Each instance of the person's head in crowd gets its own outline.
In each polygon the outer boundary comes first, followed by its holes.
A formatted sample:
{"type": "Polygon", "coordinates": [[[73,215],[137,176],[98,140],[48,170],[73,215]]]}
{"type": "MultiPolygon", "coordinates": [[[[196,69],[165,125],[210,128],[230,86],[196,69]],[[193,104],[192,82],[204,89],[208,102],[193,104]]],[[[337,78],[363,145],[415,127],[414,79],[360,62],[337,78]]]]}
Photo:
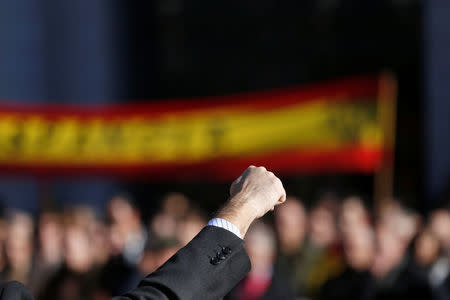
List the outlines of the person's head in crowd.
{"type": "Polygon", "coordinates": [[[108,225],[107,236],[107,246],[109,250],[110,255],[114,257],[122,254],[123,250],[125,246],[125,240],[126,240],[119,227],[117,224],[112,224],[112,223],[108,225]]]}
{"type": "Polygon", "coordinates": [[[114,251],[115,252],[120,253],[127,263],[133,265],[137,265],[142,257],[142,256],[147,238],[147,233],[142,223],[140,211],[135,205],[131,196],[124,194],[114,196],[109,202],[108,207],[108,216],[111,223],[111,239],[114,251]]]}
{"type": "Polygon", "coordinates": [[[115,227],[119,234],[126,238],[130,234],[142,230],[141,216],[139,211],[134,204],[133,200],[130,195],[124,194],[120,194],[115,196],[109,201],[107,209],[108,217],[111,223],[115,227]]]}
{"type": "Polygon", "coordinates": [[[345,259],[348,266],[357,271],[363,271],[370,270],[374,260],[376,247],[375,246],[375,236],[370,226],[356,226],[351,228],[344,232],[342,237],[344,253],[345,259]]]}
{"type": "Polygon", "coordinates": [[[185,245],[197,235],[207,223],[206,219],[200,210],[192,210],[184,216],[182,219],[178,221],[177,226],[177,230],[176,236],[181,245],[185,245]]]}
{"type": "Polygon", "coordinates": [[[263,277],[270,278],[272,275],[272,271],[276,256],[277,247],[275,234],[272,228],[261,221],[257,221],[251,225],[251,226],[247,232],[245,239],[246,243],[245,244],[252,266],[249,276],[263,277]]]}
{"type": "Polygon", "coordinates": [[[430,229],[439,240],[442,246],[449,255],[450,253],[450,209],[438,209],[433,212],[430,217],[429,221],[430,225],[430,229]]]}
{"type": "Polygon", "coordinates": [[[173,215],[164,212],[160,212],[153,217],[150,223],[150,231],[155,237],[160,239],[175,238],[177,234],[177,221],[173,215]]]}
{"type": "Polygon", "coordinates": [[[335,198],[331,195],[326,195],[321,198],[315,207],[311,211],[309,217],[309,238],[312,244],[317,247],[321,248],[325,248],[332,245],[336,242],[338,238],[338,234],[336,226],[336,215],[338,208],[337,202],[335,198]]]}
{"type": "Polygon", "coordinates": [[[404,240],[400,239],[398,234],[389,227],[382,223],[378,223],[376,226],[376,234],[377,250],[372,271],[375,276],[379,278],[382,278],[395,268],[400,265],[405,254],[407,248],[407,244],[404,240]]]}
{"type": "Polygon", "coordinates": [[[56,265],[62,262],[63,256],[63,235],[64,231],[61,217],[57,212],[44,211],[40,215],[38,223],[38,232],[39,254],[39,262],[45,265],[51,266],[56,265]]]}
{"type": "Polygon", "coordinates": [[[416,264],[423,267],[427,267],[433,264],[439,257],[441,251],[441,247],[440,242],[438,238],[435,233],[428,229],[425,229],[418,235],[415,241],[414,246],[414,260],[416,264]]]}
{"type": "Polygon", "coordinates": [[[344,233],[351,230],[355,227],[361,226],[368,227],[371,222],[369,213],[360,197],[353,196],[347,198],[343,200],[340,210],[339,219],[339,227],[340,231],[344,233]]]}
{"type": "Polygon", "coordinates": [[[403,207],[399,202],[395,201],[391,201],[389,205],[385,208],[379,218],[378,223],[379,225],[384,227],[388,230],[392,232],[398,239],[402,246],[407,246],[418,232],[421,224],[421,219],[418,214],[414,212],[403,207]]]}
{"type": "Polygon", "coordinates": [[[7,223],[5,217],[5,212],[4,208],[2,204],[2,199],[0,194],[0,272],[5,268],[6,264],[6,260],[4,251],[4,247],[7,234],[7,223]]]}
{"type": "Polygon", "coordinates": [[[72,222],[84,227],[88,230],[89,230],[96,225],[97,219],[94,209],[90,206],[86,205],[77,205],[70,208],[69,212],[70,216],[71,214],[72,222]]]}
{"type": "Polygon", "coordinates": [[[87,235],[87,237],[91,244],[91,254],[95,265],[102,265],[107,261],[111,252],[111,244],[109,238],[109,231],[105,224],[99,220],[94,210],[91,206],[83,205],[77,205],[66,209],[66,219],[70,224],[72,226],[77,226],[84,230],[87,235]]]}
{"type": "Polygon", "coordinates": [[[307,216],[306,211],[301,201],[294,197],[288,197],[284,204],[284,205],[277,207],[275,211],[275,227],[277,234],[280,251],[286,254],[294,253],[299,251],[303,244],[307,230],[307,216]]]}
{"type": "Polygon", "coordinates": [[[5,244],[5,251],[9,272],[9,276],[8,280],[17,280],[26,283],[28,279],[28,273],[32,265],[32,260],[34,244],[33,242],[34,224],[31,216],[23,212],[12,212],[7,219],[7,228],[5,244]]]}
{"type": "Polygon", "coordinates": [[[64,235],[64,253],[65,261],[67,268],[75,273],[82,274],[90,271],[93,266],[94,261],[93,258],[92,245],[89,236],[88,232],[85,227],[78,224],[72,220],[68,219],[66,223],[64,235]]]}
{"type": "Polygon", "coordinates": [[[151,241],[147,245],[142,259],[139,264],[139,269],[143,275],[148,274],[153,272],[162,265],[179,250],[180,246],[181,246],[178,240],[171,238],[173,239],[155,239],[151,241]]]}
{"type": "MultiPolygon", "coordinates": [[[[275,299],[278,295],[272,289],[272,295],[266,295],[272,284],[274,266],[277,248],[275,234],[271,226],[266,225],[262,220],[258,220],[251,225],[245,237],[245,244],[251,263],[252,267],[249,274],[238,285],[232,292],[229,299],[275,299]]],[[[288,287],[280,286],[284,290],[288,287]]]]}
{"type": "Polygon", "coordinates": [[[100,266],[106,263],[112,253],[111,248],[109,229],[106,225],[102,222],[97,221],[94,227],[90,228],[89,232],[89,236],[92,244],[92,253],[95,266],[100,266]]]}
{"type": "Polygon", "coordinates": [[[187,215],[189,211],[190,207],[190,202],[188,198],[184,194],[178,193],[170,193],[164,197],[162,201],[161,210],[163,213],[168,214],[172,216],[177,220],[181,219],[187,215]]]}

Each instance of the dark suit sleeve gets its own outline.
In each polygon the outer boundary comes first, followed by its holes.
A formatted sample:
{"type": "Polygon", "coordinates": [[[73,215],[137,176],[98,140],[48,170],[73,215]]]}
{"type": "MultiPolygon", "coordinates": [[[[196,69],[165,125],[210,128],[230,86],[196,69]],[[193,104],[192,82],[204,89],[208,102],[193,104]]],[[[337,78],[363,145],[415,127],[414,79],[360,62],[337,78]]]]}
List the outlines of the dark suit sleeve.
{"type": "Polygon", "coordinates": [[[116,297],[110,300],[165,300],[169,299],[216,300],[226,295],[250,270],[250,261],[243,245],[243,241],[234,234],[224,229],[212,226],[207,226],[187,245],[181,249],[162,266],[143,280],[137,288],[122,296],[116,297]]]}
{"type": "Polygon", "coordinates": [[[4,282],[0,284],[0,300],[32,300],[34,299],[30,292],[22,283],[15,281],[10,281],[8,282],[4,282]]]}

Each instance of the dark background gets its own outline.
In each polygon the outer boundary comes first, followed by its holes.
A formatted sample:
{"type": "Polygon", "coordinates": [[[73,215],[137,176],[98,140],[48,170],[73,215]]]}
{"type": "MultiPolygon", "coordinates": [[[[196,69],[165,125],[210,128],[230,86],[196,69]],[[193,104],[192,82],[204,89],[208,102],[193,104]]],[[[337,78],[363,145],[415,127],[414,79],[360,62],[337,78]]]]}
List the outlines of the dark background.
{"type": "MultiPolygon", "coordinates": [[[[131,36],[131,48],[132,98],[140,99],[188,97],[212,95],[273,88],[362,74],[376,74],[384,70],[391,70],[399,78],[399,85],[395,193],[412,206],[426,208],[418,201],[424,198],[423,171],[422,57],[422,7],[420,1],[408,1],[397,5],[392,1],[265,1],[230,1],[224,2],[194,1],[167,1],[173,3],[168,5],[149,3],[133,3],[131,27],[137,36],[131,36]],[[146,18],[153,9],[156,21],[146,18]]],[[[290,193],[301,196],[306,202],[313,201],[324,191],[332,190],[341,194],[358,193],[370,198],[373,186],[373,176],[337,175],[326,176],[309,176],[283,179],[290,193]]],[[[196,185],[191,192],[194,197],[202,185],[196,185]]],[[[189,185],[175,187],[189,193],[189,185]]]]}
{"type": "MultiPolygon", "coordinates": [[[[290,0],[206,1],[202,0],[96,1],[19,0],[15,1],[0,0],[0,98],[26,103],[32,102],[93,103],[106,103],[206,96],[267,89],[309,83],[355,75],[376,74],[386,69],[396,74],[399,84],[395,165],[395,195],[423,212],[440,204],[450,164],[446,154],[450,149],[447,135],[449,105],[444,96],[448,94],[450,75],[439,68],[448,62],[445,41],[450,23],[445,16],[450,8],[446,1],[392,0],[374,1],[336,0],[290,0]]],[[[226,197],[228,183],[181,182],[118,182],[111,178],[69,178],[46,180],[2,174],[0,188],[6,202],[36,212],[43,200],[66,202],[87,202],[101,208],[110,195],[120,189],[128,190],[145,206],[155,207],[160,196],[170,191],[181,191],[208,208],[214,208],[226,197]]],[[[307,203],[315,200],[322,192],[332,190],[342,194],[357,192],[371,199],[374,176],[351,174],[328,174],[283,178],[289,193],[303,197],[307,203]]]]}

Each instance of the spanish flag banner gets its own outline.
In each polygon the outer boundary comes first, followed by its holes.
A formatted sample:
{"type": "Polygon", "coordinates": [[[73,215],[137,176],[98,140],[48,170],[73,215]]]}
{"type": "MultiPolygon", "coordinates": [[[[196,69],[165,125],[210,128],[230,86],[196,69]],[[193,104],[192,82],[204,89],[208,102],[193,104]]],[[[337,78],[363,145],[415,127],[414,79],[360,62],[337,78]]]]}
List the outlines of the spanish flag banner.
{"type": "Polygon", "coordinates": [[[137,176],[165,180],[199,178],[216,179],[232,179],[249,165],[264,165],[278,174],[316,173],[325,172],[358,172],[369,173],[377,171],[384,162],[391,147],[385,143],[386,130],[380,115],[380,77],[361,77],[302,87],[297,87],[208,98],[157,101],[141,103],[100,106],[79,106],[46,104],[42,106],[19,105],[0,100],[0,174],[17,173],[43,175],[91,175],[137,176]]]}

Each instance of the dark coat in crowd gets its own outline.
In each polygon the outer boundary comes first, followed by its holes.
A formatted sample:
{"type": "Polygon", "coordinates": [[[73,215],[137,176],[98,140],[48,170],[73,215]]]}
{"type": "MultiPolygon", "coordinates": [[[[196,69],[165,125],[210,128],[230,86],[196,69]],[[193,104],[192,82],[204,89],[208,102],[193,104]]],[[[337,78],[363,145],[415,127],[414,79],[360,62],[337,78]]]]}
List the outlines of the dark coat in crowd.
{"type": "Polygon", "coordinates": [[[0,299],[3,300],[33,300],[33,297],[29,291],[22,283],[15,281],[9,281],[11,282],[6,282],[0,283],[0,299]]]}
{"type": "Polygon", "coordinates": [[[382,279],[375,279],[369,271],[359,272],[348,268],[340,275],[327,281],[322,287],[319,300],[342,300],[346,299],[365,300],[417,300],[434,299],[431,288],[425,276],[412,264],[407,264],[407,258],[405,257],[404,261],[392,270],[382,279]]]}
{"type": "Polygon", "coordinates": [[[291,288],[287,283],[289,281],[283,275],[279,274],[275,274],[272,280],[271,284],[266,292],[261,299],[262,300],[291,300],[296,299],[294,291],[291,288]]]}
{"type": "Polygon", "coordinates": [[[411,263],[405,263],[392,270],[386,277],[379,281],[378,281],[376,285],[375,300],[415,300],[434,299],[431,287],[428,282],[427,278],[425,278],[421,272],[418,272],[417,268],[411,263]]]}
{"type": "Polygon", "coordinates": [[[441,285],[437,287],[436,292],[435,290],[436,299],[441,300],[449,300],[450,298],[450,273],[449,273],[444,281],[441,285]]]}
{"type": "Polygon", "coordinates": [[[324,284],[320,290],[319,299],[322,300],[345,300],[349,299],[356,300],[362,300],[371,299],[370,296],[374,293],[375,282],[369,271],[357,271],[348,267],[342,274],[330,279],[324,284]]]}
{"type": "Polygon", "coordinates": [[[37,297],[37,300],[62,300],[66,299],[77,300],[88,300],[93,290],[98,277],[95,269],[85,273],[78,273],[71,270],[66,266],[64,264],[45,285],[37,297]]]}
{"type": "Polygon", "coordinates": [[[99,287],[105,291],[107,291],[110,296],[123,294],[137,286],[140,281],[141,281],[143,276],[139,270],[136,266],[126,262],[122,255],[111,258],[103,268],[100,273],[99,280],[99,287]]]}

